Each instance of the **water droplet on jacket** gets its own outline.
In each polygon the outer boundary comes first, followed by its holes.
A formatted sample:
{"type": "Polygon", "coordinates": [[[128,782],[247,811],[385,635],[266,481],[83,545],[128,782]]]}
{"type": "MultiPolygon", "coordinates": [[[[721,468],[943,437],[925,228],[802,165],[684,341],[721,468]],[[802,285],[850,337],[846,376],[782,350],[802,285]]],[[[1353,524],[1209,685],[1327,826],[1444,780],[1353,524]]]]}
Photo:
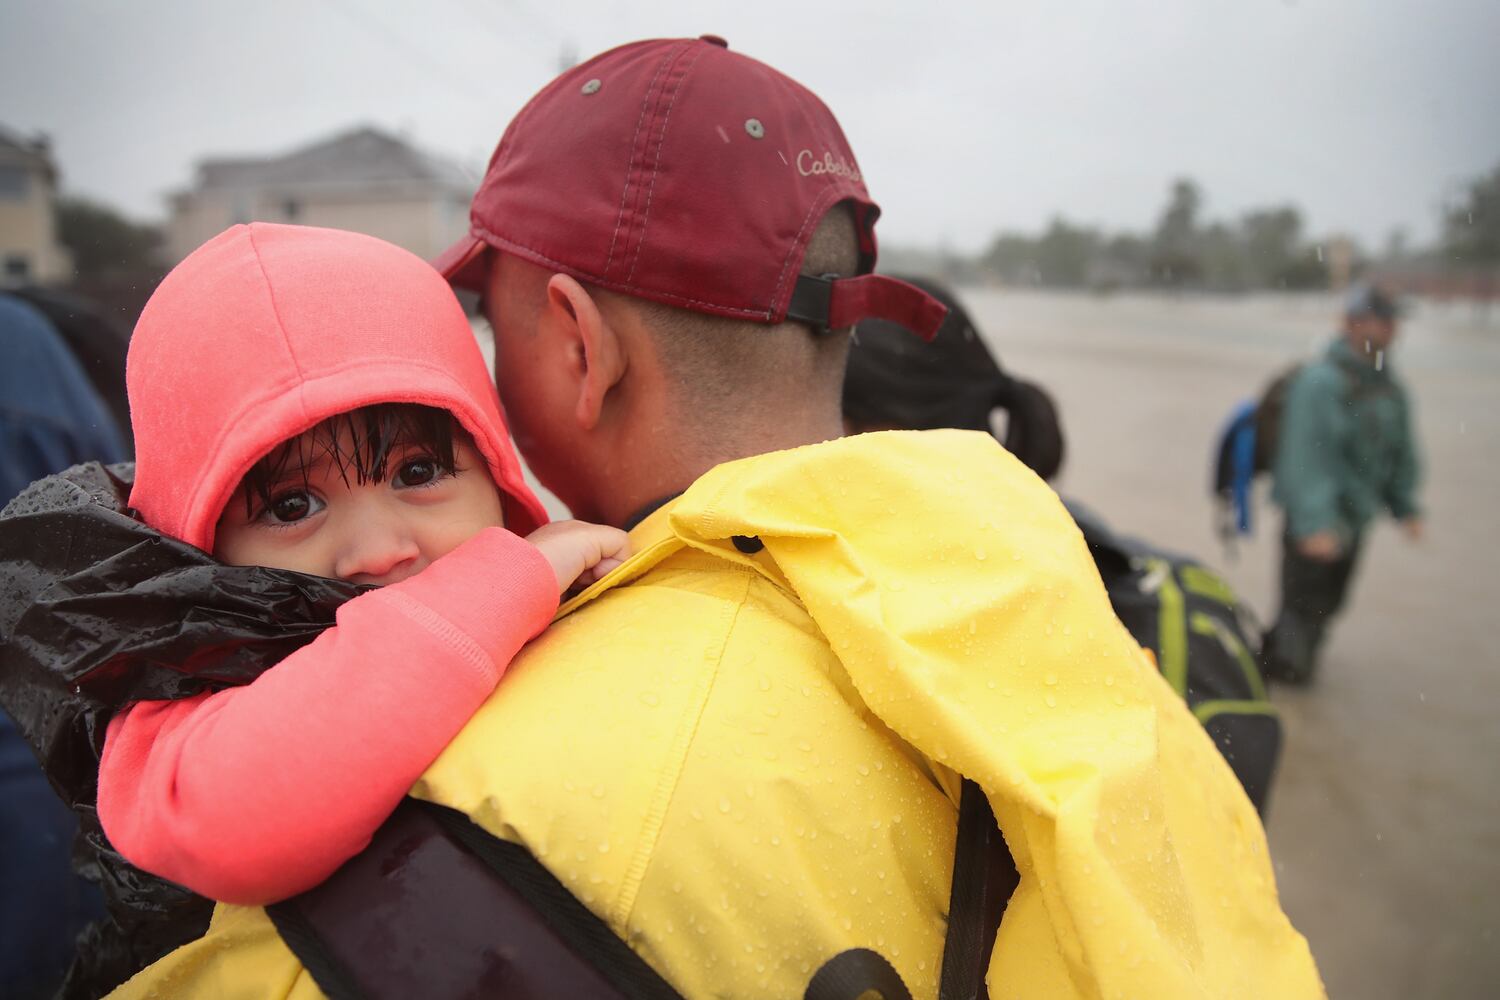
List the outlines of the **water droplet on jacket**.
{"type": "Polygon", "coordinates": [[[1058,682],[1057,674],[1050,672],[1045,675],[1045,683],[1049,686],[1056,686],[1058,682]]]}
{"type": "Polygon", "coordinates": [[[732,805],[727,797],[721,797],[718,804],[718,808],[721,813],[727,814],[731,811],[732,805]]]}
{"type": "Polygon", "coordinates": [[[974,553],[976,560],[983,561],[987,558],[985,551],[982,549],[976,549],[974,553]]]}
{"type": "Polygon", "coordinates": [[[1057,704],[1057,700],[1055,696],[1050,693],[1046,695],[1045,700],[1046,705],[1050,708],[1055,708],[1057,704]]]}
{"type": "Polygon", "coordinates": [[[660,699],[657,694],[651,692],[647,692],[640,695],[640,701],[648,707],[655,707],[659,705],[660,699]]]}

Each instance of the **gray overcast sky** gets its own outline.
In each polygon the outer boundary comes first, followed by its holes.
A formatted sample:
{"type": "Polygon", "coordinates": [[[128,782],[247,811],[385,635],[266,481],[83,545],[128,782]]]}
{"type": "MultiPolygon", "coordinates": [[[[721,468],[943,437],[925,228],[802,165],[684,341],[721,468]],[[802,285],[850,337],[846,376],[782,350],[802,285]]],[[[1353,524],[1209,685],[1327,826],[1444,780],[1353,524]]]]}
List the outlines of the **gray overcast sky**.
{"type": "Polygon", "coordinates": [[[737,50],[771,63],[816,90],[840,117],[885,214],[880,231],[887,242],[978,249],[1000,228],[1038,228],[1054,213],[1112,228],[1150,226],[1175,175],[1198,179],[1214,217],[1289,199],[1302,206],[1315,232],[1346,231],[1376,245],[1396,225],[1423,239],[1434,233],[1437,207],[1465,179],[1500,164],[1500,0],[1110,0],[866,3],[837,0],[691,0],[644,5],[595,0],[300,0],[228,4],[209,0],[0,0],[0,124],[52,134],[67,190],[107,199],[139,218],[161,217],[164,193],[189,181],[193,161],[205,155],[277,153],[362,122],[403,131],[422,146],[480,170],[508,119],[557,69],[564,50],[583,57],[633,38],[717,32],[737,50]]]}

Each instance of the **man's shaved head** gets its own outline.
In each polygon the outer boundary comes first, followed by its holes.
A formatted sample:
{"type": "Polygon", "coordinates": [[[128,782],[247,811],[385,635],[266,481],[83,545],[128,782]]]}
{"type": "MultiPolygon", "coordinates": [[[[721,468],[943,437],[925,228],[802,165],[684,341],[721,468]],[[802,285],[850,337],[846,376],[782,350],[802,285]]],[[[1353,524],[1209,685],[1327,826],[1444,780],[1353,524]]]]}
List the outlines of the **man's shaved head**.
{"type": "MultiPolygon", "coordinates": [[[[496,333],[496,377],[517,444],[539,478],[581,517],[620,523],[634,508],[622,510],[628,496],[637,505],[682,489],[713,465],[738,458],[841,436],[841,392],[851,329],[823,331],[794,320],[773,324],[709,315],[612,292],[511,255],[495,254],[491,261],[483,307],[496,333]]],[[[800,273],[850,278],[861,270],[860,240],[853,211],[842,203],[829,210],[810,238],[800,273]]]]}
{"type": "MultiPolygon", "coordinates": [[[[814,331],[796,320],[773,324],[715,316],[655,302],[606,293],[602,298],[608,309],[628,308],[635,311],[659,348],[662,362],[673,374],[678,404],[702,424],[716,424],[725,419],[743,419],[748,410],[791,395],[799,398],[827,396],[837,408],[850,330],[814,331]]],[[[859,241],[852,212],[843,204],[833,206],[812,235],[800,272],[805,275],[847,277],[857,274],[860,260],[859,241]]],[[[775,413],[764,413],[765,419],[776,419],[775,413]]]]}

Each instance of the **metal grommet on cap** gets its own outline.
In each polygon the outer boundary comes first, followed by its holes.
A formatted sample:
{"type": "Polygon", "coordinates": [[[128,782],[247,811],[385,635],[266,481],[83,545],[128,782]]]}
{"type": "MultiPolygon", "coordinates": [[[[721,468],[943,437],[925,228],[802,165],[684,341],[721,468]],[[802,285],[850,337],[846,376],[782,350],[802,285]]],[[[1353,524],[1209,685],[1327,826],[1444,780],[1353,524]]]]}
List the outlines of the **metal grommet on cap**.
{"type": "Polygon", "coordinates": [[[746,120],[744,127],[746,132],[754,139],[760,139],[764,137],[765,133],[765,127],[759,119],[751,118],[746,120]]]}
{"type": "Polygon", "coordinates": [[[584,83],[581,88],[581,93],[586,96],[597,93],[602,87],[602,81],[597,78],[593,78],[584,83]]]}

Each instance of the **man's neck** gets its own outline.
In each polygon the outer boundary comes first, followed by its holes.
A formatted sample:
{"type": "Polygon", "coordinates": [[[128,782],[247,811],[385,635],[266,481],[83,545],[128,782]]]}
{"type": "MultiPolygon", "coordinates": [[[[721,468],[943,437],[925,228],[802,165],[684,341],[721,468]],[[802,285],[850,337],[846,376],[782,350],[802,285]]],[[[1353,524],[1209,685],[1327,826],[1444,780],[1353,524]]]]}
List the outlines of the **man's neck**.
{"type": "Polygon", "coordinates": [[[842,420],[836,417],[832,419],[804,420],[789,419],[780,425],[726,428],[720,436],[698,439],[683,433],[663,435],[629,450],[633,455],[650,456],[650,462],[638,462],[621,471],[599,504],[605,520],[612,525],[624,525],[643,511],[683,492],[710,470],[721,464],[755,456],[823,442],[843,436],[842,420]]]}

